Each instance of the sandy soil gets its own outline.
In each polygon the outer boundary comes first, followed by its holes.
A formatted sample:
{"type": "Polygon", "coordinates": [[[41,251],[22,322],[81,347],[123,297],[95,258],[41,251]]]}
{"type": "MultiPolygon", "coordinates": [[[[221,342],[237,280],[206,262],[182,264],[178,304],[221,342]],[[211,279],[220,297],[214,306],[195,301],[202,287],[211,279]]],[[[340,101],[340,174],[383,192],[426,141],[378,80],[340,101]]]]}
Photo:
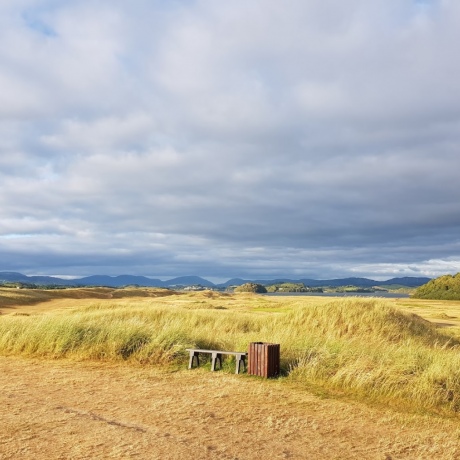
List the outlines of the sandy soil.
{"type": "Polygon", "coordinates": [[[18,358],[0,357],[0,459],[218,459],[430,459],[460,459],[460,421],[417,415],[407,415],[380,408],[372,408],[362,404],[319,398],[299,389],[252,377],[210,372],[203,369],[168,373],[149,368],[54,361],[29,360],[18,358]]]}

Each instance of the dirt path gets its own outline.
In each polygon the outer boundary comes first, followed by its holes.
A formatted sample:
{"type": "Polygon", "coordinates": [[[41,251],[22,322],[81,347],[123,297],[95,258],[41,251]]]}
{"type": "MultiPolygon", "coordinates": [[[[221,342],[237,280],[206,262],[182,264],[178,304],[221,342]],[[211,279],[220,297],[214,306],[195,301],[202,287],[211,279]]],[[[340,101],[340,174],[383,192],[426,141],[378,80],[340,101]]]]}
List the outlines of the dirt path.
{"type": "Polygon", "coordinates": [[[404,415],[359,404],[317,398],[301,390],[252,378],[202,370],[184,371],[166,374],[153,369],[59,361],[53,362],[0,357],[0,459],[183,459],[382,459],[460,459],[460,423],[431,417],[404,415]]]}

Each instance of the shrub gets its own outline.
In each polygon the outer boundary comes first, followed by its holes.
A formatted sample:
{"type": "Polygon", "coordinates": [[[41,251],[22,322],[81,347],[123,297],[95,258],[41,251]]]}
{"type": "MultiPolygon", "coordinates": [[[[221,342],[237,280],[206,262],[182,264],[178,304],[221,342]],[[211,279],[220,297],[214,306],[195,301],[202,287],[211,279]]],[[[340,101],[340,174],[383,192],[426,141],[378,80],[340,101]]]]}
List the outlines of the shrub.
{"type": "Polygon", "coordinates": [[[240,286],[239,286],[234,289],[235,292],[246,292],[261,293],[265,293],[268,291],[267,290],[263,285],[255,283],[246,283],[240,286]]]}

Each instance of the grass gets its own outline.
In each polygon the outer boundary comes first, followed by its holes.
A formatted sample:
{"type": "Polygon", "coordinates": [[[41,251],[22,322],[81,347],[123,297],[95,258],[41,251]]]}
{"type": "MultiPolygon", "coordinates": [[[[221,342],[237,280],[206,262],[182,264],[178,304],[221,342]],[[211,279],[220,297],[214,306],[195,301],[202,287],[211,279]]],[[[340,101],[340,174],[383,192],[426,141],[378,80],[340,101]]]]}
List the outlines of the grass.
{"type": "MultiPolygon", "coordinates": [[[[250,341],[280,342],[283,374],[282,382],[291,382],[327,394],[339,394],[358,399],[415,410],[423,410],[447,414],[460,413],[460,343],[455,329],[441,328],[409,311],[423,312],[425,317],[445,315],[444,322],[460,315],[460,303],[437,303],[432,307],[424,301],[350,298],[293,297],[267,297],[250,294],[219,294],[211,292],[176,294],[162,290],[94,290],[70,290],[65,295],[82,303],[67,310],[50,310],[39,313],[30,312],[28,316],[4,314],[0,317],[0,354],[147,364],[158,366],[185,366],[188,356],[184,348],[192,347],[226,349],[238,351],[247,350],[250,341]]],[[[21,305],[37,302],[47,293],[20,293],[0,290],[0,307],[8,306],[10,311],[21,313],[21,305]]],[[[229,373],[234,368],[227,366],[229,373]]]]}

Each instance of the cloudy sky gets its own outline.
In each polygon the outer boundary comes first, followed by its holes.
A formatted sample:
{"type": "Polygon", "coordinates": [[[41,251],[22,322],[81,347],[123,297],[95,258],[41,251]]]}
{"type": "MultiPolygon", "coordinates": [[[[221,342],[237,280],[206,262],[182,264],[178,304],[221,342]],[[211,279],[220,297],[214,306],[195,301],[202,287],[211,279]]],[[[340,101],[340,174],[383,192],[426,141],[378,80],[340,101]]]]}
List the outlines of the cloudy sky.
{"type": "Polygon", "coordinates": [[[396,276],[436,276],[460,271],[460,3],[456,0],[263,0],[1,0],[0,5],[0,270],[49,275],[134,274],[164,278],[193,274],[216,280],[240,277],[324,278],[354,276],[386,279],[396,276]]]}

